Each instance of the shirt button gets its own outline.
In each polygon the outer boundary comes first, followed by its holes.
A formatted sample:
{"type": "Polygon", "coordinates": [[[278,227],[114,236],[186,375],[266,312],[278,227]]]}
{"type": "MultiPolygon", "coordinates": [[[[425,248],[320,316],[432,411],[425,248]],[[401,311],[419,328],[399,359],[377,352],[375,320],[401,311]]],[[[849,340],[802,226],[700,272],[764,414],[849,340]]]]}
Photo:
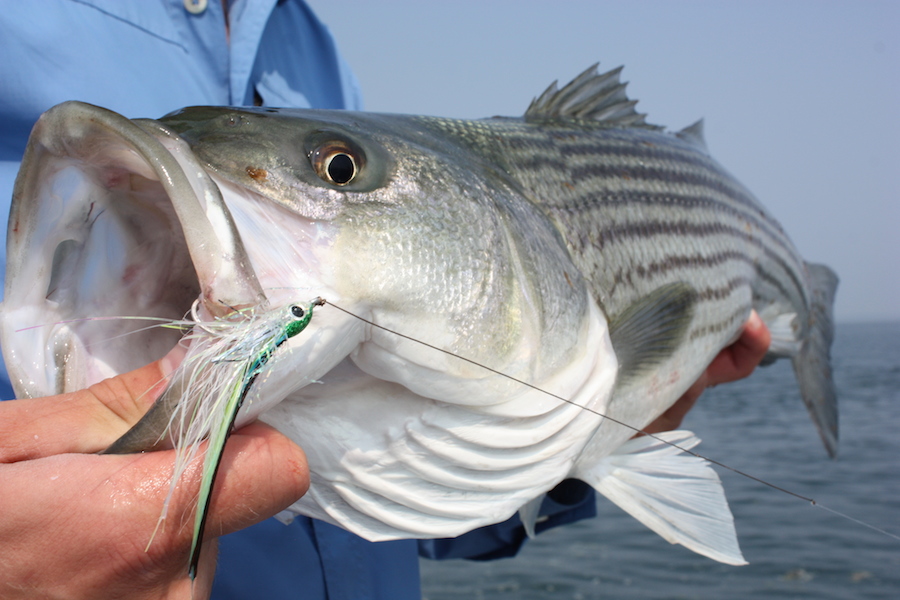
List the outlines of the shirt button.
{"type": "Polygon", "coordinates": [[[184,0],[184,6],[186,10],[192,14],[199,14],[205,11],[208,5],[208,0],[184,0]]]}

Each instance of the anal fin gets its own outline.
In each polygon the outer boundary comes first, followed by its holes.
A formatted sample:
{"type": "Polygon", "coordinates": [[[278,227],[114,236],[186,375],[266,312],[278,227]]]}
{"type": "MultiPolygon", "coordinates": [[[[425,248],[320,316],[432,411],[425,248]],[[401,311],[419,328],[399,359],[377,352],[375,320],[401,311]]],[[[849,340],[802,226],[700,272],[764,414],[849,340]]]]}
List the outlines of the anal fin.
{"type": "Polygon", "coordinates": [[[674,431],[657,434],[657,438],[644,436],[629,440],[614,453],[593,465],[577,465],[574,476],[592,485],[595,489],[670,543],[680,544],[693,551],[723,563],[734,565],[746,564],[739,547],[733,520],[719,477],[705,460],[682,452],[671,443],[688,450],[700,442],[698,438],[690,431],[674,431]]]}

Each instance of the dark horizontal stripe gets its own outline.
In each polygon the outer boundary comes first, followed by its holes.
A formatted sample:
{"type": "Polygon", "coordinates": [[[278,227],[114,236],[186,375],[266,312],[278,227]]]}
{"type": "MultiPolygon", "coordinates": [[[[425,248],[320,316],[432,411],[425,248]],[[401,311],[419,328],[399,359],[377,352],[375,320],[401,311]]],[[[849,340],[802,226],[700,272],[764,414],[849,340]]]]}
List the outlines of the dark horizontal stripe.
{"type": "Polygon", "coordinates": [[[518,152],[527,152],[537,144],[559,148],[573,148],[584,145],[605,145],[609,147],[618,147],[630,145],[643,145],[649,148],[672,147],[676,148],[683,147],[685,152],[696,152],[676,136],[656,130],[637,128],[577,125],[579,126],[567,127],[562,124],[551,125],[545,124],[538,126],[507,121],[492,121],[491,125],[498,135],[498,142],[506,149],[518,152]]]}
{"type": "Polygon", "coordinates": [[[729,235],[751,243],[752,239],[747,231],[722,222],[711,221],[700,223],[684,220],[649,220],[631,221],[599,229],[599,239],[593,239],[594,246],[602,251],[605,246],[620,239],[629,239],[633,238],[642,239],[664,235],[690,236],[703,238],[718,235],[729,235]]]}
{"type": "Polygon", "coordinates": [[[614,296],[620,284],[624,284],[630,288],[635,289],[634,277],[644,280],[659,276],[663,276],[675,270],[701,268],[711,268],[730,261],[738,261],[753,265],[754,260],[745,253],[737,251],[726,251],[708,255],[695,254],[685,255],[667,255],[663,261],[656,261],[643,265],[636,265],[631,268],[620,267],[613,276],[612,288],[608,292],[610,296],[614,296]]]}
{"type": "Polygon", "coordinates": [[[693,329],[689,335],[689,339],[692,341],[708,336],[722,333],[724,331],[731,331],[740,321],[741,325],[750,307],[748,306],[740,306],[731,316],[724,320],[693,329]]]}
{"type": "Polygon", "coordinates": [[[686,221],[644,221],[640,223],[630,223],[600,230],[598,239],[592,239],[593,246],[602,252],[605,245],[628,239],[646,240],[650,238],[666,235],[697,237],[701,238],[719,235],[731,236],[760,249],[770,261],[777,265],[790,281],[796,292],[792,295],[783,284],[769,274],[766,279],[788,298],[797,297],[805,299],[804,287],[798,279],[794,269],[780,256],[756,238],[751,236],[743,229],[720,223],[694,223],[686,221]]]}
{"type": "Polygon", "coordinates": [[[691,195],[682,195],[666,192],[619,193],[597,199],[597,192],[579,197],[570,199],[563,205],[555,205],[551,207],[571,213],[602,212],[605,207],[623,206],[631,204],[646,207],[677,208],[695,211],[706,210],[712,213],[722,213],[739,221],[745,221],[765,236],[774,244],[780,247],[788,254],[794,254],[793,248],[790,244],[786,235],[778,223],[770,219],[756,206],[752,212],[745,211],[714,198],[691,195]]]}
{"type": "Polygon", "coordinates": [[[726,299],[736,290],[743,287],[751,287],[752,283],[750,279],[746,277],[741,276],[730,279],[723,286],[703,288],[697,291],[697,298],[699,302],[712,301],[718,301],[726,299]]]}
{"type": "Polygon", "coordinates": [[[560,156],[564,158],[610,157],[619,158],[624,158],[636,161],[669,162],[689,166],[699,170],[711,171],[724,178],[730,178],[712,158],[696,151],[682,148],[668,144],[624,143],[592,142],[588,141],[569,145],[560,145],[559,150],[560,156]]]}
{"type": "Polygon", "coordinates": [[[569,169],[571,183],[577,186],[588,186],[590,182],[600,183],[606,181],[632,181],[636,184],[645,183],[662,183],[668,185],[686,185],[700,187],[712,190],[743,206],[759,209],[756,201],[736,186],[729,185],[718,172],[710,171],[706,174],[691,173],[674,169],[665,169],[660,167],[638,166],[625,168],[619,165],[591,164],[569,169]]]}
{"type": "Polygon", "coordinates": [[[515,166],[524,170],[543,168],[546,165],[564,170],[581,167],[572,167],[577,163],[608,164],[623,168],[622,159],[633,162],[632,166],[640,168],[640,162],[669,163],[673,167],[681,166],[690,167],[696,170],[709,171],[724,179],[731,179],[711,158],[701,154],[673,151],[663,146],[648,147],[634,144],[613,145],[584,143],[577,146],[561,146],[549,144],[531,145],[526,152],[512,154],[515,166]]]}
{"type": "Polygon", "coordinates": [[[720,265],[725,262],[734,261],[739,261],[751,264],[755,261],[745,253],[734,250],[730,250],[708,255],[703,255],[696,253],[688,255],[668,255],[664,261],[651,262],[646,265],[637,265],[632,272],[643,278],[664,274],[674,269],[703,267],[708,268],[720,265]]]}

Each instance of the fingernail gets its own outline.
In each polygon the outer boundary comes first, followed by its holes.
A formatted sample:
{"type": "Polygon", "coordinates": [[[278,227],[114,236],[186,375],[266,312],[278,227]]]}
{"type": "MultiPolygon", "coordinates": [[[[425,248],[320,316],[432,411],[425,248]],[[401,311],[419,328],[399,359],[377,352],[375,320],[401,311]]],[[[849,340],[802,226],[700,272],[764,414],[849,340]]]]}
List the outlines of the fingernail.
{"type": "Polygon", "coordinates": [[[752,310],[745,324],[745,328],[750,329],[759,329],[764,324],[761,318],[755,310],[752,310]]]}

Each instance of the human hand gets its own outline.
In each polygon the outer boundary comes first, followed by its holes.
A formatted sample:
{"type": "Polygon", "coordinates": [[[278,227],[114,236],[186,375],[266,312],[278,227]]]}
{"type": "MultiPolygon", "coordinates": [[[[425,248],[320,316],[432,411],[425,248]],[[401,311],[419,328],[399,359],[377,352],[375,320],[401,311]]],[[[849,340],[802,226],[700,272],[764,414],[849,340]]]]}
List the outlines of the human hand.
{"type": "Polygon", "coordinates": [[[752,311],[738,340],[721,351],[697,381],[665,412],[643,430],[647,433],[657,433],[677,429],[686,415],[706,388],[747,377],[751,374],[763,359],[771,342],[770,332],[756,312],[752,311]]]}
{"type": "MultiPolygon", "coordinates": [[[[169,364],[164,360],[100,383],[84,391],[47,398],[0,402],[0,598],[208,598],[215,569],[215,543],[211,538],[205,541],[193,593],[187,571],[196,493],[201,469],[198,461],[191,465],[170,503],[168,517],[147,548],[169,489],[175,451],[164,451],[130,455],[81,454],[102,450],[137,421],[164,387],[169,364]]],[[[216,484],[207,528],[208,538],[236,531],[274,515],[303,495],[309,484],[308,468],[303,451],[288,439],[265,424],[256,423],[235,432],[228,441],[216,484]]]]}

